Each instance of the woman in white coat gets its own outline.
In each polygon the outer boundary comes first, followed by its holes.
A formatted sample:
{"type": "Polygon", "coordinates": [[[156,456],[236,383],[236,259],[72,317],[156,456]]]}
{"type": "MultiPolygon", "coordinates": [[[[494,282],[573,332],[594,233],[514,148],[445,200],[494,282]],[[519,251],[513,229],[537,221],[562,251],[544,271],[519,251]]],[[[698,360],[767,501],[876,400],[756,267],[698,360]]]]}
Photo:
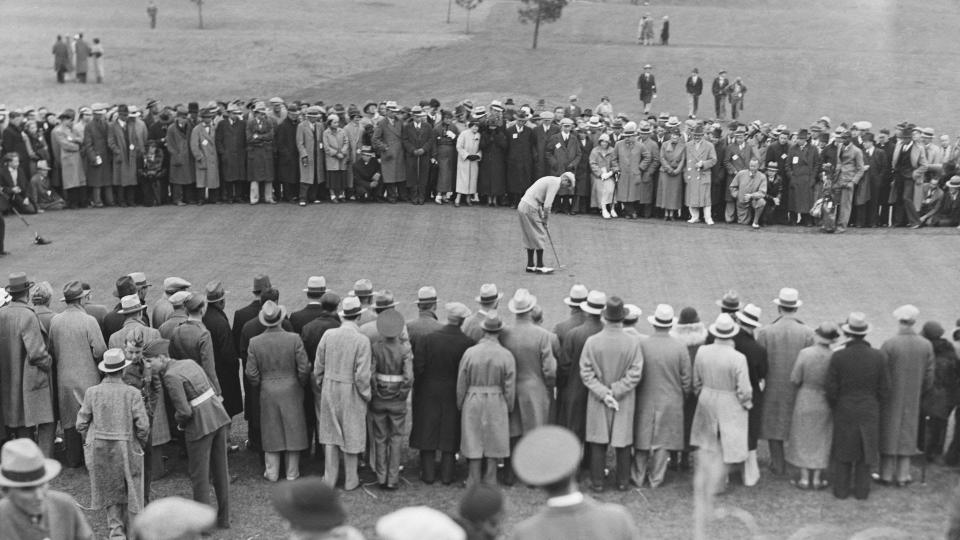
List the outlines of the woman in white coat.
{"type": "Polygon", "coordinates": [[[481,158],[479,124],[475,119],[468,123],[468,129],[461,132],[458,136],[456,145],[458,157],[457,164],[456,189],[457,194],[454,206],[459,207],[462,198],[467,206],[471,206],[471,200],[476,201],[479,162],[481,158]]]}

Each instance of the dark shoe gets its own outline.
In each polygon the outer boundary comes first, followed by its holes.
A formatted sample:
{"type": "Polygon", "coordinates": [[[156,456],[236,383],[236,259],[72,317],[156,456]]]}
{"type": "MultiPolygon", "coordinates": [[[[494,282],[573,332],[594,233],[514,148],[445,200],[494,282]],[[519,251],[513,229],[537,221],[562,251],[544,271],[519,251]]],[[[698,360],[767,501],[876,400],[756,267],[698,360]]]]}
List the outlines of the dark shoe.
{"type": "Polygon", "coordinates": [[[11,252],[4,251],[0,251],[0,257],[6,256],[11,254],[9,253],[11,252]]]}
{"type": "Polygon", "coordinates": [[[617,490],[623,492],[628,491],[630,490],[630,486],[626,484],[618,484],[616,487],[617,490]]]}
{"type": "Polygon", "coordinates": [[[386,491],[394,491],[398,490],[398,486],[396,484],[382,483],[384,484],[379,484],[380,489],[386,491]]]}

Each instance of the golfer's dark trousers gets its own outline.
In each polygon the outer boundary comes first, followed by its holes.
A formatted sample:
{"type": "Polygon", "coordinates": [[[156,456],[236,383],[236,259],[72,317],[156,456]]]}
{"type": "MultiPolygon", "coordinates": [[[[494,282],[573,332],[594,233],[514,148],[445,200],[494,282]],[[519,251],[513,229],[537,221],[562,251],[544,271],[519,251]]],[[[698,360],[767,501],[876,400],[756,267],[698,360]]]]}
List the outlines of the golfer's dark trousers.
{"type": "Polygon", "coordinates": [[[79,433],[75,428],[67,428],[63,430],[64,434],[65,456],[63,465],[69,468],[76,468],[82,466],[84,462],[83,447],[83,439],[79,433]]]}
{"type": "Polygon", "coordinates": [[[212,475],[214,489],[216,494],[218,511],[217,516],[219,525],[229,525],[229,477],[227,465],[227,436],[230,428],[229,424],[194,441],[187,441],[188,473],[191,480],[193,491],[193,499],[198,502],[210,505],[210,480],[212,475]]]}
{"type": "Polygon", "coordinates": [[[833,464],[834,476],[833,489],[834,497],[841,499],[847,499],[851,493],[851,483],[852,485],[852,493],[856,499],[863,500],[867,499],[869,495],[871,482],[870,466],[861,461],[853,462],[842,462],[834,460],[833,464]]]}
{"type": "MultiPolygon", "coordinates": [[[[592,486],[595,490],[601,489],[604,485],[604,472],[608,445],[604,444],[589,443],[590,451],[590,474],[592,486]]],[[[629,485],[631,469],[631,449],[629,446],[621,448],[614,448],[615,452],[616,473],[615,475],[616,485],[620,487],[629,485]]]]}

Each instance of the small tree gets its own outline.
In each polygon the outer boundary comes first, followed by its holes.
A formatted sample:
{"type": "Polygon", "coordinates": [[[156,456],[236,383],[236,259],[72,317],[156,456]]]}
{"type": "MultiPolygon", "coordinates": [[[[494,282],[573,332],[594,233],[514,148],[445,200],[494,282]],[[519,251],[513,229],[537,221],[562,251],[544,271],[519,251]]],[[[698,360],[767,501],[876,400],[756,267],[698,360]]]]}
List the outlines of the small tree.
{"type": "Polygon", "coordinates": [[[530,23],[534,23],[534,32],[532,48],[537,49],[539,31],[541,23],[550,23],[559,20],[562,14],[562,10],[567,4],[569,0],[521,0],[523,6],[518,9],[520,22],[524,24],[530,23]]]}
{"type": "Polygon", "coordinates": [[[199,29],[203,29],[203,16],[202,9],[204,0],[190,0],[197,5],[198,11],[198,19],[199,29]]]}
{"type": "Polygon", "coordinates": [[[482,0],[455,0],[457,5],[461,7],[467,11],[466,26],[466,33],[469,34],[470,30],[470,12],[477,7],[482,0]]]}

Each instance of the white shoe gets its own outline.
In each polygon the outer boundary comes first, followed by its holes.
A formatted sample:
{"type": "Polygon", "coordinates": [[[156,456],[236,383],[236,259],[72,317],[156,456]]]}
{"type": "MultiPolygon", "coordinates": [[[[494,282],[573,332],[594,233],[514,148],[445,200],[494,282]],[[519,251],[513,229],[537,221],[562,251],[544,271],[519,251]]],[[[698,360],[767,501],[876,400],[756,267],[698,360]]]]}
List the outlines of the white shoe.
{"type": "Polygon", "coordinates": [[[601,213],[602,211],[602,218],[605,219],[609,219],[611,218],[611,214],[610,213],[606,208],[602,208],[601,213]]]}
{"type": "Polygon", "coordinates": [[[687,220],[687,223],[694,224],[699,222],[699,218],[697,217],[692,217],[691,219],[687,220]]]}
{"type": "Polygon", "coordinates": [[[704,222],[708,225],[714,225],[714,222],[712,218],[706,218],[704,222]]]}
{"type": "Polygon", "coordinates": [[[441,205],[443,204],[443,200],[441,196],[439,195],[437,195],[434,200],[436,204],[441,205]]]}
{"type": "Polygon", "coordinates": [[[554,272],[554,269],[550,267],[539,267],[536,269],[537,273],[546,274],[550,274],[554,272]]]}
{"type": "Polygon", "coordinates": [[[755,223],[753,223],[752,226],[752,228],[756,229],[760,229],[761,228],[759,224],[755,223]]]}
{"type": "Polygon", "coordinates": [[[618,216],[618,215],[615,210],[616,209],[611,208],[610,213],[610,217],[613,218],[617,218],[618,216]]]}

